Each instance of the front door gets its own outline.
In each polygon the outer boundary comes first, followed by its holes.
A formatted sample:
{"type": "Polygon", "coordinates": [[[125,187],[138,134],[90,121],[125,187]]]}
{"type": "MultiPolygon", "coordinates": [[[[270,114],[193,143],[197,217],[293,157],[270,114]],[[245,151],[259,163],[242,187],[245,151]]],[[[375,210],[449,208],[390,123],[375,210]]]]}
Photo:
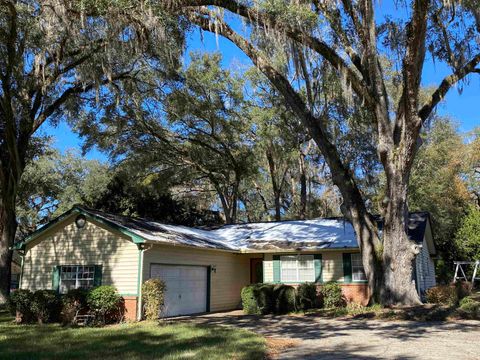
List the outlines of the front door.
{"type": "Polygon", "coordinates": [[[259,283],[263,282],[263,259],[261,258],[254,258],[250,259],[250,281],[252,284],[259,283]]]}

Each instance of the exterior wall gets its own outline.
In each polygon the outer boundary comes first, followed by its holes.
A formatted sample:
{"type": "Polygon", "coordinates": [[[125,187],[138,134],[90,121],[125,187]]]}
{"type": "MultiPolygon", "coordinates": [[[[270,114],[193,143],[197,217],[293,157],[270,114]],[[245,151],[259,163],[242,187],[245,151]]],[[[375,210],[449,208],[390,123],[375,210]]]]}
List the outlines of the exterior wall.
{"type": "Polygon", "coordinates": [[[436,285],[435,272],[435,268],[434,263],[430,255],[428,248],[426,239],[424,237],[421,250],[419,254],[418,253],[415,260],[416,268],[416,278],[418,282],[417,287],[421,296],[423,296],[426,290],[436,285]]]}
{"type": "Polygon", "coordinates": [[[273,255],[271,254],[266,254],[264,255],[263,266],[263,282],[267,283],[272,282],[273,282],[274,278],[273,277],[273,255]]]}
{"type": "Polygon", "coordinates": [[[124,312],[125,320],[130,321],[134,321],[136,320],[137,308],[137,296],[124,296],[124,306],[125,314],[124,312]]]}
{"type": "Polygon", "coordinates": [[[106,229],[103,225],[89,220],[83,229],[78,229],[74,223],[75,215],[51,229],[27,246],[21,283],[21,288],[33,290],[52,288],[52,272],[54,267],[58,265],[102,265],[102,284],[115,286],[122,296],[136,296],[137,292],[139,252],[136,245],[123,235],[106,229]]]}
{"type": "Polygon", "coordinates": [[[143,269],[143,281],[150,279],[150,264],[192,265],[205,266],[215,266],[216,272],[212,270],[211,277],[210,310],[215,311],[229,310],[239,308],[241,302],[240,293],[243,286],[250,284],[250,258],[259,257],[259,254],[239,254],[226,252],[170,246],[156,245],[144,252],[143,269]]]}

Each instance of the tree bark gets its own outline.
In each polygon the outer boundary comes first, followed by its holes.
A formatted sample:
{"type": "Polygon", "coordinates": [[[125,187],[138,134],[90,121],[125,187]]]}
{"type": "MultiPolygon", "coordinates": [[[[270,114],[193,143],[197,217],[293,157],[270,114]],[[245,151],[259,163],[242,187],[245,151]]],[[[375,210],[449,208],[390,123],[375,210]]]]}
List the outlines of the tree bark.
{"type": "Polygon", "coordinates": [[[7,199],[1,199],[0,202],[0,304],[5,303],[7,300],[10,292],[11,270],[11,265],[13,252],[10,249],[14,242],[17,225],[14,206],[15,202],[15,197],[11,192],[7,199]]]}
{"type": "Polygon", "coordinates": [[[274,196],[275,219],[277,221],[281,221],[281,202],[280,204],[281,189],[279,185],[276,177],[277,173],[277,169],[271,148],[266,150],[266,155],[269,166],[269,170],[271,179],[273,196],[274,196]]]}
{"type": "Polygon", "coordinates": [[[304,219],[306,218],[307,196],[307,179],[306,172],[305,159],[305,155],[301,150],[300,152],[300,206],[299,217],[300,219],[304,219]]]}

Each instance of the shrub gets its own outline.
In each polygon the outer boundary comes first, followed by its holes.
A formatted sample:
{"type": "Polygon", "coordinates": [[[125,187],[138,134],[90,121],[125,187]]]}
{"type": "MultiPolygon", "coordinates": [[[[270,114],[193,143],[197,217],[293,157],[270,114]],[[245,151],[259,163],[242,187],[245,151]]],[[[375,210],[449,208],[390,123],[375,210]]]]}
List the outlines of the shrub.
{"type": "Polygon", "coordinates": [[[61,308],[61,301],[59,296],[56,291],[52,290],[38,290],[33,293],[31,306],[31,310],[37,320],[40,324],[49,322],[53,322],[58,320],[61,308]]]}
{"type": "Polygon", "coordinates": [[[466,318],[473,319],[480,319],[480,302],[477,301],[469,297],[466,297],[460,301],[459,311],[462,316],[466,318]]]}
{"type": "Polygon", "coordinates": [[[122,307],[122,298],[116,291],[115,287],[111,286],[104,285],[95,288],[89,291],[87,297],[87,303],[90,309],[96,313],[96,314],[101,316],[101,322],[106,323],[108,319],[116,320],[118,321],[121,317],[122,307]]]}
{"type": "Polygon", "coordinates": [[[266,314],[270,313],[273,309],[273,290],[274,286],[270,284],[253,284],[244,287],[241,292],[242,304],[243,310],[245,314],[266,314]]]}
{"type": "Polygon", "coordinates": [[[61,319],[64,324],[73,323],[75,317],[80,311],[88,309],[87,301],[87,297],[88,291],[84,289],[70,289],[66,294],[62,296],[62,304],[61,319]]]}
{"type": "Polygon", "coordinates": [[[281,284],[274,287],[273,291],[274,303],[274,313],[279,314],[283,314],[295,311],[297,310],[297,306],[296,301],[297,295],[296,291],[294,287],[287,285],[281,284]]]}
{"type": "Polygon", "coordinates": [[[158,279],[150,279],[143,283],[142,288],[142,297],[144,309],[145,316],[147,320],[154,320],[159,318],[164,305],[164,294],[166,290],[166,287],[164,282],[158,279]]]}
{"type": "Polygon", "coordinates": [[[441,286],[436,286],[428,289],[425,294],[426,294],[426,298],[428,303],[432,303],[446,305],[455,305],[458,301],[457,291],[455,286],[445,285],[439,285],[441,286]]]}
{"type": "Polygon", "coordinates": [[[342,294],[342,290],[340,284],[332,282],[331,283],[327,283],[323,285],[320,292],[321,292],[324,307],[327,308],[341,307],[345,306],[345,301],[342,294]]]}
{"type": "Polygon", "coordinates": [[[29,290],[20,289],[15,291],[10,294],[8,305],[11,314],[15,316],[15,321],[18,323],[28,323],[33,319],[33,315],[31,309],[32,302],[33,298],[33,293],[29,290]]]}
{"type": "Polygon", "coordinates": [[[317,307],[317,289],[316,284],[312,283],[304,283],[299,285],[297,289],[298,297],[297,303],[300,310],[304,310],[303,311],[317,307]]]}
{"type": "Polygon", "coordinates": [[[462,281],[458,281],[454,284],[456,292],[457,297],[458,301],[470,295],[472,291],[472,285],[470,282],[462,281]]]}

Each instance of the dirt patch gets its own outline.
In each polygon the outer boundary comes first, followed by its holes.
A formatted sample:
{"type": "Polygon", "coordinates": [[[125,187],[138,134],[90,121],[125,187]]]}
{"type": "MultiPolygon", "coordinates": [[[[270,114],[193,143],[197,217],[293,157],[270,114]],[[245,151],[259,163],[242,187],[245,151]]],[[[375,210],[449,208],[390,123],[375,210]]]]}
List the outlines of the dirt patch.
{"type": "Polygon", "coordinates": [[[300,340],[282,338],[266,337],[267,349],[267,354],[266,359],[270,360],[277,359],[279,355],[289,349],[299,346],[301,342],[300,340]]]}

